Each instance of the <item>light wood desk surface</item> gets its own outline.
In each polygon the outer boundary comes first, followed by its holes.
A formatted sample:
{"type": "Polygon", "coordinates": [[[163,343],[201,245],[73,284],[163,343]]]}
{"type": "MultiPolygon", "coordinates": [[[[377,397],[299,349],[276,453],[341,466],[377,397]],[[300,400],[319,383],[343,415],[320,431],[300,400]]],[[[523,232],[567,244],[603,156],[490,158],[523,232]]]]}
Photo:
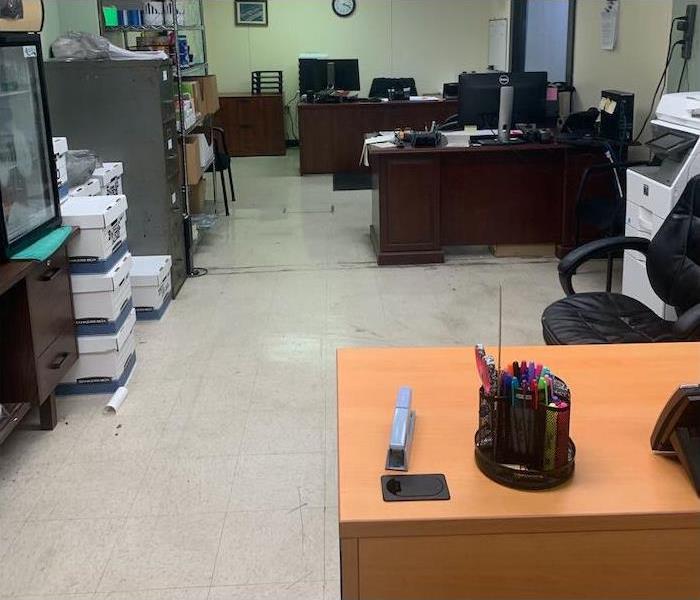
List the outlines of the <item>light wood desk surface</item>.
{"type": "Polygon", "coordinates": [[[344,598],[381,598],[399,583],[395,598],[415,598],[507,597],[593,597],[605,590],[605,597],[657,597],[662,588],[668,597],[700,597],[700,500],[678,462],[651,454],[648,440],[660,411],[678,384],[700,382],[700,344],[503,348],[503,362],[525,359],[545,363],[572,388],[571,435],[577,446],[576,471],[570,482],[554,490],[538,492],[515,491],[490,481],[476,467],[473,456],[479,385],[472,348],[410,349],[342,349],[338,351],[338,411],[339,511],[344,598]],[[410,473],[445,473],[452,500],[448,502],[384,503],[380,487],[396,393],[402,385],[411,386],[417,418],[410,473]],[[492,568],[503,559],[502,552],[517,550],[527,573],[540,572],[536,565],[527,563],[548,547],[567,564],[554,579],[550,568],[545,588],[534,585],[527,594],[512,582],[518,574],[503,578],[503,570],[492,568]],[[675,591],[663,586],[675,580],[675,591]]]}

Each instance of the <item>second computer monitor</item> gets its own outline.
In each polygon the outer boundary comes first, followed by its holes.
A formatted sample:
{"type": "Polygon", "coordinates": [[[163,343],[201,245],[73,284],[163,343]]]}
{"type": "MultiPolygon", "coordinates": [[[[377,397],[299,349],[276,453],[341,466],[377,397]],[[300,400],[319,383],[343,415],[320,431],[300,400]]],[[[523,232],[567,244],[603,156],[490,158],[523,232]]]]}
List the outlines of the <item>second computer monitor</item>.
{"type": "Polygon", "coordinates": [[[299,83],[301,93],[318,92],[327,89],[333,89],[347,91],[357,91],[361,90],[358,59],[299,59],[299,83]]]}
{"type": "Polygon", "coordinates": [[[547,72],[522,72],[520,73],[462,73],[459,79],[459,126],[475,125],[480,129],[497,129],[501,87],[510,86],[514,88],[513,110],[512,123],[530,123],[543,124],[546,119],[547,72]]]}

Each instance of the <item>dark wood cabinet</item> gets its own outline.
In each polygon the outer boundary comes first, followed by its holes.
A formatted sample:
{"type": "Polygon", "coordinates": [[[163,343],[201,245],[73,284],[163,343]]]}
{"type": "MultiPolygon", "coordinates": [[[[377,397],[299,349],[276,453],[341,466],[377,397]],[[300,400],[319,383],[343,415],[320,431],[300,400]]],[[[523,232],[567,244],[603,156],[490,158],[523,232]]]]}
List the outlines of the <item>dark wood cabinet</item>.
{"type": "Polygon", "coordinates": [[[283,96],[279,94],[234,94],[220,94],[220,110],[216,117],[218,126],[224,129],[230,156],[249,156],[284,155],[286,151],[283,96]]]}
{"type": "Polygon", "coordinates": [[[41,427],[52,430],[56,423],[56,415],[54,389],[78,358],[77,342],[75,337],[73,303],[66,243],[47,260],[15,262],[0,264],[0,404],[12,406],[15,420],[0,419],[0,442],[4,439],[31,405],[40,406],[41,427]]]}

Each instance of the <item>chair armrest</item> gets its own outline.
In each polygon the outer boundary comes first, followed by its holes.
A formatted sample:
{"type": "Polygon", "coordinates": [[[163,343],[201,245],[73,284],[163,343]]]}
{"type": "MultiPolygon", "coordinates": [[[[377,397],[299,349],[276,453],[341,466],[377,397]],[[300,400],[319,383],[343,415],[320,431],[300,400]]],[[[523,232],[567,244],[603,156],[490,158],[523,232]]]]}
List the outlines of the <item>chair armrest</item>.
{"type": "Polygon", "coordinates": [[[596,240],[585,244],[569,252],[560,262],[558,268],[560,282],[565,293],[569,296],[575,294],[571,279],[581,265],[592,259],[620,250],[635,250],[646,255],[651,241],[640,237],[632,237],[618,236],[596,240]]]}
{"type": "Polygon", "coordinates": [[[690,341],[700,340],[700,304],[699,304],[684,312],[673,325],[673,331],[679,339],[684,339],[690,341]]]}

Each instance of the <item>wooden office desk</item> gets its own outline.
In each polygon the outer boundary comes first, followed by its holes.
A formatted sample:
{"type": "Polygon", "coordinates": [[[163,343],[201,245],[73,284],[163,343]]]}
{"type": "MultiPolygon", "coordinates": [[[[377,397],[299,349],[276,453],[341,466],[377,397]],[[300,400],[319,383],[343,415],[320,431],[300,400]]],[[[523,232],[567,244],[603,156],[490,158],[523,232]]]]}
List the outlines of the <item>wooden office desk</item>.
{"type": "Polygon", "coordinates": [[[504,348],[503,362],[526,359],[545,363],[571,385],[573,399],[571,435],[577,445],[576,470],[572,480],[560,488],[543,492],[516,491],[496,484],[482,475],[473,461],[474,434],[477,427],[478,381],[472,348],[408,349],[342,349],[338,351],[338,424],[339,508],[343,599],[586,598],[699,598],[700,590],[700,501],[679,462],[650,453],[649,436],[662,407],[679,384],[700,381],[700,343],[612,346],[504,348]],[[450,501],[385,503],[380,490],[396,393],[403,385],[411,385],[417,418],[409,473],[445,473],[451,495],[450,501]]]}
{"type": "Polygon", "coordinates": [[[337,104],[317,104],[299,103],[298,108],[298,116],[300,151],[300,171],[302,175],[358,171],[363,170],[359,163],[366,133],[405,127],[423,128],[434,120],[440,122],[457,113],[458,108],[457,100],[439,100],[441,101],[389,102],[357,102],[337,104]]]}
{"type": "Polygon", "coordinates": [[[554,244],[560,257],[575,247],[575,204],[579,184],[585,168],[603,161],[600,150],[559,144],[534,144],[470,147],[443,146],[438,148],[370,148],[370,162],[373,173],[373,216],[370,232],[379,265],[444,262],[444,245],[554,244]]]}

